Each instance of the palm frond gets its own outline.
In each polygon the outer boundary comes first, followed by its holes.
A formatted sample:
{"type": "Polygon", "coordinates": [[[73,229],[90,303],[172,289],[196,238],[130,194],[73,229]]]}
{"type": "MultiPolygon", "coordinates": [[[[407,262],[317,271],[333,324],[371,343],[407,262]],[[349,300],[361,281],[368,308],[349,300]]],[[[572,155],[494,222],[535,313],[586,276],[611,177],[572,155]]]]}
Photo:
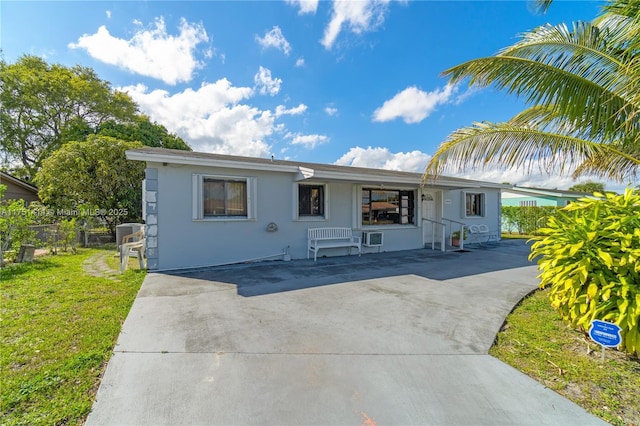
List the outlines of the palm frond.
{"type": "MultiPolygon", "coordinates": [[[[627,57],[627,73],[631,78],[628,87],[628,92],[632,104],[640,105],[640,1],[636,0],[615,0],[605,6],[603,14],[594,20],[594,23],[607,32],[607,36],[611,43],[621,50],[621,56],[627,57]]],[[[633,114],[630,115],[630,120],[640,122],[640,112],[636,110],[633,114]]]]}
{"type": "MultiPolygon", "coordinates": [[[[574,178],[579,176],[596,174],[604,178],[615,180],[622,182],[637,182],[640,175],[640,166],[638,166],[637,161],[633,161],[627,157],[621,156],[612,156],[601,153],[587,159],[575,169],[572,175],[574,178]]],[[[640,161],[640,150],[634,152],[626,152],[640,161]]]]}
{"type": "MultiPolygon", "coordinates": [[[[440,175],[447,167],[480,169],[500,167],[506,168],[515,167],[520,169],[525,173],[529,173],[537,166],[541,171],[565,174],[570,170],[574,170],[588,159],[603,156],[624,156],[636,169],[640,168],[640,160],[606,145],[566,135],[550,133],[533,128],[526,128],[509,123],[475,123],[470,127],[462,128],[454,132],[440,146],[427,167],[425,174],[440,175]]],[[[622,179],[622,174],[616,179],[622,179]]]]}
{"type": "Polygon", "coordinates": [[[545,14],[549,8],[552,2],[552,0],[534,0],[533,3],[533,9],[535,13],[541,14],[545,14]]]}
{"type": "Polygon", "coordinates": [[[578,22],[569,27],[565,25],[545,25],[523,34],[521,40],[492,57],[476,59],[454,67],[444,72],[452,84],[468,78],[471,86],[492,86],[520,97],[531,106],[506,123],[478,123],[454,132],[440,146],[427,168],[427,172],[437,174],[448,168],[516,167],[528,173],[536,166],[544,171],[558,173],[591,174],[620,181],[637,176],[640,172],[640,0],[611,0],[602,15],[592,23],[578,22]]]}
{"type": "MultiPolygon", "coordinates": [[[[578,75],[553,66],[529,59],[515,57],[498,56],[474,60],[458,66],[447,71],[453,83],[469,76],[471,85],[487,86],[492,84],[497,88],[524,98],[527,103],[534,105],[553,105],[557,116],[590,130],[592,139],[607,137],[617,138],[622,130],[629,124],[628,117],[640,110],[631,100],[605,88],[602,81],[595,81],[587,76],[578,75]]],[[[603,72],[602,79],[616,79],[613,75],[603,72]]],[[[614,81],[606,84],[615,88],[614,81]]],[[[640,125],[635,125],[640,129],[640,125]]]]}

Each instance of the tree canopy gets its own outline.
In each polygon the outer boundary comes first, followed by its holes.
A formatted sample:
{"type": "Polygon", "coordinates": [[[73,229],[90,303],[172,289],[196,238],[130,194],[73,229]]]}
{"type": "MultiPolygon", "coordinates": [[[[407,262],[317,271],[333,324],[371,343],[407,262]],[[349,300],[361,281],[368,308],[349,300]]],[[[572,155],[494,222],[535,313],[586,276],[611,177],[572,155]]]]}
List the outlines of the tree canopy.
{"type": "Polygon", "coordinates": [[[2,107],[0,112],[1,140],[2,148],[11,159],[19,160],[29,173],[35,172],[45,158],[50,155],[81,128],[96,128],[109,119],[120,122],[132,120],[136,112],[136,106],[129,96],[121,92],[112,90],[109,83],[99,79],[92,69],[78,66],[70,68],[59,65],[50,65],[37,56],[24,55],[14,64],[7,64],[3,59],[0,63],[0,100],[2,107]]]}
{"type": "Polygon", "coordinates": [[[593,192],[604,193],[605,191],[605,185],[604,183],[588,181],[583,183],[576,184],[569,188],[569,190],[574,191],[589,193],[595,193],[593,192]]]}
{"type": "Polygon", "coordinates": [[[56,64],[50,64],[36,56],[25,55],[12,65],[0,59],[0,142],[5,162],[19,162],[24,169],[17,175],[33,177],[45,159],[68,141],[84,141],[91,134],[111,136],[121,140],[138,141],[146,145],[180,149],[190,149],[188,145],[177,136],[168,133],[162,125],[150,122],[149,118],[137,112],[137,106],[127,94],[113,89],[109,82],[100,79],[91,68],[76,66],[70,68],[56,64]]]}
{"type": "Polygon", "coordinates": [[[483,87],[492,85],[522,98],[531,106],[505,123],[479,122],[453,132],[440,146],[427,167],[426,173],[438,174],[446,169],[516,167],[526,171],[541,168],[551,173],[571,173],[575,176],[591,175],[623,182],[637,177],[640,171],[640,3],[636,0],[614,0],[606,6],[601,15],[592,22],[577,22],[572,25],[545,25],[524,34],[519,42],[490,57],[473,60],[445,71],[452,85],[468,78],[471,85],[483,87]]]}
{"type": "Polygon", "coordinates": [[[90,135],[86,141],[68,142],[44,160],[35,180],[39,188],[39,194],[43,203],[60,211],[62,215],[77,216],[91,216],[103,219],[112,231],[118,223],[139,221],[141,216],[141,187],[144,176],[145,163],[127,160],[125,154],[126,150],[138,148],[142,146],[139,142],[124,141],[104,136],[90,135]]]}
{"type": "Polygon", "coordinates": [[[167,148],[171,149],[188,150],[192,150],[180,137],[169,133],[165,127],[160,124],[151,122],[147,116],[143,115],[138,115],[130,123],[120,123],[114,120],[107,121],[100,125],[97,131],[98,135],[111,137],[128,141],[137,141],[146,146],[167,148]]]}

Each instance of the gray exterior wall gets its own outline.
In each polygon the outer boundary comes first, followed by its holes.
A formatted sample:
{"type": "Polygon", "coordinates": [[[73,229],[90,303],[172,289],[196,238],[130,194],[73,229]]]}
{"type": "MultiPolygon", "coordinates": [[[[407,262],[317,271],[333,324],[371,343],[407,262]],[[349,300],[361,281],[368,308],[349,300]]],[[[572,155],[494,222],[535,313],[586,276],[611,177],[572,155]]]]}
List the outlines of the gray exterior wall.
{"type": "Polygon", "coordinates": [[[445,191],[444,196],[443,217],[465,223],[465,225],[475,225],[486,224],[492,232],[499,232],[501,229],[501,197],[499,189],[489,188],[469,188],[469,189],[445,191]],[[480,217],[467,217],[464,212],[463,195],[464,191],[469,192],[485,194],[484,215],[480,217]]]}
{"type": "Polygon", "coordinates": [[[5,185],[6,189],[4,195],[4,199],[9,200],[17,200],[21,199],[25,201],[27,205],[31,202],[36,201],[40,201],[37,193],[37,189],[29,187],[23,185],[19,185],[8,179],[0,177],[0,184],[5,185]]]}
{"type": "MultiPolygon", "coordinates": [[[[350,182],[311,180],[298,183],[327,185],[328,199],[327,219],[296,219],[295,191],[297,187],[294,173],[214,168],[210,167],[154,163],[147,163],[145,199],[146,214],[148,270],[165,270],[209,266],[263,259],[281,260],[286,250],[293,259],[307,258],[307,229],[318,227],[351,227],[356,235],[360,235],[363,227],[359,225],[361,212],[361,185],[350,182]],[[241,220],[193,220],[193,178],[194,174],[204,174],[255,179],[254,218],[241,220]],[[277,224],[277,231],[270,233],[267,229],[270,223],[277,224]]],[[[393,251],[423,248],[423,241],[420,214],[420,192],[416,185],[416,225],[366,226],[364,230],[379,230],[384,232],[384,244],[381,251],[393,251]]],[[[484,219],[473,223],[487,223],[491,229],[499,229],[499,189],[486,190],[486,213],[484,219]]],[[[445,204],[443,215],[459,219],[461,212],[461,191],[444,191],[444,198],[453,200],[451,205],[445,204]]],[[[348,248],[321,249],[319,256],[347,255],[348,248]]],[[[388,184],[384,186],[390,189],[407,189],[411,187],[388,184]]],[[[378,251],[377,247],[363,247],[364,253],[378,251]]]]}

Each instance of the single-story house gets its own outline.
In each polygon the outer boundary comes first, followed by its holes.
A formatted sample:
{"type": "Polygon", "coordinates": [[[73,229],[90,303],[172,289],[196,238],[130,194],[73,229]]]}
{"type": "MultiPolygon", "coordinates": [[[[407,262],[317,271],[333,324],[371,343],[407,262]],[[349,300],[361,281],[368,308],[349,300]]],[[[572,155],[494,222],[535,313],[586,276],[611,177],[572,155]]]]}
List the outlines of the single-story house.
{"type": "Polygon", "coordinates": [[[509,206],[531,207],[552,206],[563,207],[582,198],[589,197],[593,197],[593,194],[589,193],[566,190],[549,189],[528,187],[520,187],[515,185],[509,189],[502,191],[502,206],[509,206]]]}
{"type": "Polygon", "coordinates": [[[38,190],[35,186],[27,182],[17,178],[5,172],[0,171],[0,184],[7,186],[4,195],[4,199],[9,200],[16,200],[20,199],[25,200],[27,205],[33,201],[39,201],[38,190]]]}
{"type": "MultiPolygon", "coordinates": [[[[309,255],[307,241],[309,228],[346,227],[362,238],[362,252],[393,251],[423,248],[433,242],[443,242],[461,224],[483,224],[499,235],[501,203],[500,192],[506,185],[443,176],[423,182],[423,174],[385,170],[203,153],[146,147],[127,151],[127,159],[146,162],[146,176],[143,188],[143,211],[146,227],[148,269],[157,271],[210,266],[268,259],[306,259],[309,255]]],[[[347,247],[321,249],[319,256],[347,255],[347,247]]]]}

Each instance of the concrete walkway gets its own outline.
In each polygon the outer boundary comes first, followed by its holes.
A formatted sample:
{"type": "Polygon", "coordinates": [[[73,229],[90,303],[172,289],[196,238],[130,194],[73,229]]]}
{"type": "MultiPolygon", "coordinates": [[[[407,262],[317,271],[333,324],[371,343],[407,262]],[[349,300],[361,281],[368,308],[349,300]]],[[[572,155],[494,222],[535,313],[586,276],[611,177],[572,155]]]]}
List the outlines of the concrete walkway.
{"type": "Polygon", "coordinates": [[[604,423],[566,399],[487,354],[506,315],[522,297],[537,287],[536,268],[526,260],[528,249],[522,241],[509,241],[466,253],[442,253],[423,250],[324,259],[232,266],[174,275],[149,273],[126,321],[99,390],[87,425],[175,425],[179,424],[258,425],[314,424],[323,425],[501,425],[532,424],[583,425],[604,423]]]}

